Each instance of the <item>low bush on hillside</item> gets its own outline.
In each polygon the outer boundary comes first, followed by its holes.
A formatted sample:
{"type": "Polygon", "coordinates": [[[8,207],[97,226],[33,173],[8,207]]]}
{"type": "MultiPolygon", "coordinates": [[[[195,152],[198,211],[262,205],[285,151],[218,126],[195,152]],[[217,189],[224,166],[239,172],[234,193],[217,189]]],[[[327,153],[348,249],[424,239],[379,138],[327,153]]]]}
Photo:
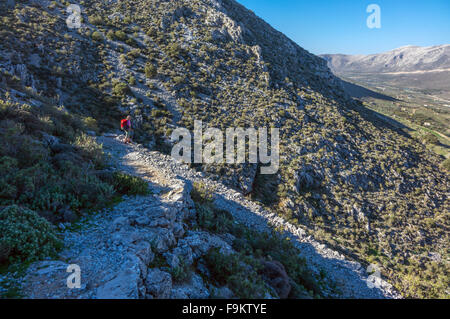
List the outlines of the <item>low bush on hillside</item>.
{"type": "Polygon", "coordinates": [[[0,262],[11,261],[18,261],[31,262],[49,256],[54,255],[61,246],[61,242],[58,238],[54,227],[46,220],[33,211],[16,205],[11,205],[0,210],[0,262]]]}
{"type": "Polygon", "coordinates": [[[112,92],[115,95],[121,97],[126,97],[124,96],[130,93],[130,89],[126,83],[119,82],[114,84],[112,92]]]}
{"type": "Polygon", "coordinates": [[[91,34],[91,38],[95,41],[101,41],[103,40],[103,36],[101,32],[95,31],[91,34]]]}
{"type": "Polygon", "coordinates": [[[116,39],[115,34],[116,33],[112,30],[109,30],[106,35],[107,39],[111,40],[115,40],[116,39]]]}
{"type": "Polygon", "coordinates": [[[149,187],[148,183],[141,179],[141,178],[125,174],[120,172],[113,173],[113,183],[114,187],[118,192],[122,194],[135,195],[145,195],[149,194],[149,187]]]}
{"type": "Polygon", "coordinates": [[[92,137],[80,133],[84,126],[83,121],[79,118],[70,115],[65,111],[52,107],[33,108],[26,105],[15,104],[0,102],[0,116],[3,120],[0,130],[0,165],[2,173],[0,180],[1,189],[0,194],[0,206],[5,205],[17,204],[24,205],[35,211],[42,211],[51,217],[52,221],[62,221],[62,217],[58,216],[58,212],[64,209],[70,209],[76,212],[89,208],[100,206],[110,198],[114,191],[112,187],[95,176],[92,171],[103,166],[103,153],[101,148],[92,137]]]}
{"type": "Polygon", "coordinates": [[[130,85],[135,85],[136,83],[136,78],[134,76],[130,76],[128,79],[129,86],[130,85]]]}
{"type": "Polygon", "coordinates": [[[269,290],[262,278],[255,269],[259,265],[255,260],[247,259],[243,256],[234,254],[226,255],[222,254],[218,249],[212,249],[204,258],[205,263],[208,268],[215,283],[222,285],[227,285],[235,294],[238,298],[247,299],[264,298],[269,290]],[[254,264],[250,265],[243,262],[245,260],[254,264]]]}
{"type": "Polygon", "coordinates": [[[93,16],[89,16],[88,19],[89,23],[96,25],[102,25],[104,22],[102,17],[97,15],[91,15],[93,16]]]}
{"type": "Polygon", "coordinates": [[[123,41],[127,40],[127,36],[124,31],[119,30],[117,31],[115,31],[115,39],[122,41],[123,41]]]}
{"type": "Polygon", "coordinates": [[[450,159],[447,159],[443,161],[441,165],[442,165],[442,166],[446,171],[450,172],[450,159]]]}
{"type": "Polygon", "coordinates": [[[152,64],[151,63],[147,63],[145,66],[144,71],[147,78],[152,78],[156,76],[157,75],[157,71],[156,67],[152,64]]]}

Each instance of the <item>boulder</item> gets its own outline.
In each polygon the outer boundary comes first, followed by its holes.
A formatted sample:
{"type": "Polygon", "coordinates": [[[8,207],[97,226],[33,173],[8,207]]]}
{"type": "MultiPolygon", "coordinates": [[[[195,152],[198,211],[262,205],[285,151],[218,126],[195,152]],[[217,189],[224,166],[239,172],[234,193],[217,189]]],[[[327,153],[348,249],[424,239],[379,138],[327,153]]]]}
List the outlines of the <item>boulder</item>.
{"type": "Polygon", "coordinates": [[[170,267],[175,268],[177,268],[179,266],[180,262],[180,260],[178,256],[174,254],[170,253],[165,253],[164,256],[166,259],[166,260],[170,267]]]}
{"type": "Polygon", "coordinates": [[[151,244],[149,242],[145,241],[138,241],[132,248],[132,250],[135,251],[136,255],[146,266],[150,265],[153,260],[154,260],[155,256],[151,248],[151,244]]]}
{"type": "Polygon", "coordinates": [[[107,282],[103,285],[97,289],[97,299],[139,299],[139,285],[140,277],[136,272],[131,269],[126,269],[120,273],[112,280],[107,282]]]}
{"type": "Polygon", "coordinates": [[[162,271],[158,269],[150,269],[148,272],[147,277],[145,282],[147,294],[151,298],[162,299],[166,299],[170,298],[172,291],[172,278],[170,274],[162,271]]]}
{"type": "Polygon", "coordinates": [[[268,284],[275,290],[280,298],[283,299],[287,298],[291,290],[290,280],[286,272],[284,266],[280,262],[276,261],[262,261],[263,268],[262,273],[263,277],[268,284]]]}
{"type": "Polygon", "coordinates": [[[153,241],[155,250],[159,253],[163,253],[166,252],[172,247],[176,245],[176,240],[174,235],[173,232],[168,229],[164,228],[158,228],[153,231],[153,241]]]}
{"type": "Polygon", "coordinates": [[[211,36],[213,40],[213,41],[218,42],[225,42],[227,39],[227,34],[225,34],[221,31],[223,30],[216,29],[212,31],[211,32],[211,36]]]}
{"type": "Polygon", "coordinates": [[[130,220],[126,217],[123,216],[116,218],[113,222],[111,226],[111,231],[114,232],[118,231],[124,228],[128,225],[130,224],[130,220]]]}
{"type": "Polygon", "coordinates": [[[182,245],[184,246],[180,246],[176,247],[173,251],[173,254],[178,257],[179,260],[181,258],[185,264],[190,266],[191,265],[193,264],[193,253],[191,247],[187,245],[182,245]]]}
{"type": "Polygon", "coordinates": [[[176,299],[205,299],[209,297],[209,291],[205,288],[204,283],[201,277],[197,274],[193,274],[189,282],[185,284],[176,286],[172,289],[171,298],[176,299]]]}
{"type": "Polygon", "coordinates": [[[212,248],[219,248],[220,252],[227,255],[232,253],[233,251],[232,247],[226,242],[218,236],[206,232],[198,231],[188,231],[187,236],[179,241],[179,245],[183,246],[188,245],[192,250],[194,259],[199,258],[204,255],[212,248]]]}

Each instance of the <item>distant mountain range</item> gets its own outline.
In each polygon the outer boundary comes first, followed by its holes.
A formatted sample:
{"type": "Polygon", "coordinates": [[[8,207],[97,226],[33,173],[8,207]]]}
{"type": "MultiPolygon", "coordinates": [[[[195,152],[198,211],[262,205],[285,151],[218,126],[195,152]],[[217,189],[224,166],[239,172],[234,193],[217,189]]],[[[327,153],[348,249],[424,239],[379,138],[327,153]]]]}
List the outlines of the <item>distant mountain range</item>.
{"type": "Polygon", "coordinates": [[[384,73],[411,72],[416,73],[430,71],[437,72],[450,71],[450,44],[428,47],[411,46],[407,46],[379,54],[363,55],[327,54],[320,56],[327,61],[330,68],[337,73],[376,73],[380,72],[384,73]]]}
{"type": "MultiPolygon", "coordinates": [[[[326,54],[320,56],[327,61],[329,67],[333,73],[353,83],[360,84],[369,88],[387,89],[392,90],[408,91],[426,95],[434,100],[438,100],[447,105],[450,100],[450,44],[434,46],[429,47],[407,46],[379,54],[365,55],[326,54]]],[[[353,94],[354,90],[349,91],[346,87],[347,92],[358,98],[361,93],[359,89],[357,95],[353,94]]]]}

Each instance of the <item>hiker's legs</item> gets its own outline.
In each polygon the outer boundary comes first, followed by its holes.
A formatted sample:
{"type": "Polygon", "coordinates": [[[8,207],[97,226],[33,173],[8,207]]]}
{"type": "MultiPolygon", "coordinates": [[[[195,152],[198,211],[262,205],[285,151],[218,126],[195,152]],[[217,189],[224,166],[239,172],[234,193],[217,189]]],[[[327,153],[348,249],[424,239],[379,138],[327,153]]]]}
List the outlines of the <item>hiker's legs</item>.
{"type": "Polygon", "coordinates": [[[128,142],[131,143],[132,142],[133,132],[131,129],[128,131],[128,142]]]}

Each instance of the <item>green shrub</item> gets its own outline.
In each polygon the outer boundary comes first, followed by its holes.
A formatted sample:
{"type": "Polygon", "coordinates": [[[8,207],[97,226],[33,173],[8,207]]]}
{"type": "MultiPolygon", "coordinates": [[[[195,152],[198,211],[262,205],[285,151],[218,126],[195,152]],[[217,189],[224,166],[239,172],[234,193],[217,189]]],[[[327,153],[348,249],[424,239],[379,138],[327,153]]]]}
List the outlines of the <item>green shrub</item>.
{"type": "Polygon", "coordinates": [[[233,224],[233,216],[228,212],[224,210],[217,209],[214,205],[212,201],[212,196],[210,192],[207,188],[205,184],[195,182],[190,194],[195,204],[196,209],[197,213],[197,224],[203,229],[216,233],[223,233],[231,231],[233,224]]]}
{"type": "Polygon", "coordinates": [[[450,158],[449,158],[445,160],[444,160],[441,165],[443,168],[449,172],[450,172],[450,158]]]}
{"type": "Polygon", "coordinates": [[[149,194],[149,187],[147,182],[142,179],[138,177],[133,176],[120,172],[116,172],[113,176],[113,184],[116,191],[122,194],[133,195],[145,195],[149,194]]]}
{"type": "Polygon", "coordinates": [[[106,37],[110,40],[114,40],[116,39],[115,32],[113,30],[109,30],[106,35],[106,37]]]}
{"type": "Polygon", "coordinates": [[[184,54],[184,52],[180,44],[176,43],[172,43],[167,46],[168,55],[172,57],[173,58],[177,57],[181,54],[184,54]]]}
{"type": "Polygon", "coordinates": [[[234,293],[238,298],[245,299],[264,298],[268,289],[264,283],[263,279],[257,274],[256,270],[258,267],[257,262],[252,265],[245,263],[246,259],[239,255],[234,254],[226,255],[222,254],[217,248],[212,248],[204,258],[205,263],[215,283],[222,285],[227,285],[234,293]]]}
{"type": "Polygon", "coordinates": [[[112,186],[100,180],[93,169],[103,167],[103,153],[102,148],[92,137],[82,134],[73,139],[75,132],[87,126],[95,127],[95,119],[85,118],[84,123],[72,115],[55,107],[30,108],[26,105],[12,104],[0,101],[0,116],[6,123],[7,130],[0,130],[0,207],[14,204],[18,204],[40,213],[46,212],[46,217],[53,222],[63,222],[60,211],[69,208],[77,213],[81,210],[104,206],[113,195],[114,190],[112,186]],[[47,143],[42,140],[43,132],[59,137],[59,147],[50,150],[47,143]]]}
{"type": "Polygon", "coordinates": [[[119,30],[115,32],[115,39],[122,41],[125,41],[127,39],[127,35],[123,31],[119,30]]]}
{"type": "Polygon", "coordinates": [[[93,15],[91,16],[89,16],[88,19],[89,23],[96,25],[101,25],[103,24],[103,20],[101,16],[93,15]]]}
{"type": "Polygon", "coordinates": [[[174,82],[174,83],[178,85],[184,83],[184,78],[180,76],[176,76],[176,78],[175,76],[173,80],[174,82]]]}
{"type": "Polygon", "coordinates": [[[99,128],[98,125],[97,120],[91,117],[87,117],[83,119],[83,124],[84,124],[86,129],[89,130],[96,132],[98,132],[99,128]]]}
{"type": "Polygon", "coordinates": [[[53,221],[62,221],[63,216],[60,216],[60,210],[69,208],[76,212],[84,208],[93,208],[104,205],[113,194],[113,187],[103,182],[86,168],[82,161],[75,164],[71,162],[73,155],[68,154],[58,158],[58,168],[53,168],[49,162],[42,162],[29,167],[23,168],[18,167],[17,160],[9,157],[1,157],[0,167],[2,174],[0,177],[0,204],[7,205],[14,203],[19,203],[26,206],[35,211],[44,211],[50,214],[49,219],[53,221]]]}
{"type": "Polygon", "coordinates": [[[144,68],[145,74],[147,78],[152,78],[156,76],[157,75],[157,71],[156,67],[152,64],[151,63],[147,63],[144,68]]]}
{"type": "Polygon", "coordinates": [[[83,156],[88,160],[92,160],[96,168],[101,168],[104,164],[104,154],[102,145],[97,143],[95,138],[88,135],[84,133],[82,133],[76,137],[74,145],[79,148],[83,156]]]}
{"type": "Polygon", "coordinates": [[[101,41],[103,40],[103,36],[101,32],[95,31],[91,34],[91,38],[95,41],[101,41]]]}
{"type": "Polygon", "coordinates": [[[6,128],[6,129],[0,131],[0,156],[7,155],[16,158],[21,166],[28,165],[33,165],[38,162],[47,158],[49,154],[48,150],[44,147],[42,143],[35,138],[25,133],[26,126],[22,123],[19,123],[13,120],[4,120],[0,122],[0,126],[6,128]]]}
{"type": "Polygon", "coordinates": [[[187,281],[191,278],[192,274],[192,272],[189,266],[185,263],[183,259],[180,258],[180,261],[178,266],[176,267],[170,268],[170,272],[175,283],[182,283],[187,281]]]}
{"type": "Polygon", "coordinates": [[[197,222],[200,227],[209,231],[217,233],[224,233],[229,231],[232,225],[233,221],[231,214],[227,211],[215,209],[207,205],[200,205],[196,204],[197,216],[197,222]]]}
{"type": "Polygon", "coordinates": [[[119,82],[115,84],[112,91],[114,95],[118,96],[123,97],[131,92],[131,91],[127,84],[120,82],[119,82]]]}
{"type": "Polygon", "coordinates": [[[55,255],[57,251],[62,245],[56,234],[55,228],[51,224],[31,210],[14,205],[5,208],[0,211],[0,249],[3,253],[3,259],[7,259],[10,261],[19,261],[30,262],[38,260],[48,256],[55,255]]]}
{"type": "Polygon", "coordinates": [[[202,204],[210,202],[212,200],[212,196],[211,192],[204,183],[194,182],[193,187],[190,194],[193,201],[202,204]]]}
{"type": "Polygon", "coordinates": [[[136,78],[134,76],[130,76],[128,80],[129,85],[135,85],[136,83],[136,78]]]}

